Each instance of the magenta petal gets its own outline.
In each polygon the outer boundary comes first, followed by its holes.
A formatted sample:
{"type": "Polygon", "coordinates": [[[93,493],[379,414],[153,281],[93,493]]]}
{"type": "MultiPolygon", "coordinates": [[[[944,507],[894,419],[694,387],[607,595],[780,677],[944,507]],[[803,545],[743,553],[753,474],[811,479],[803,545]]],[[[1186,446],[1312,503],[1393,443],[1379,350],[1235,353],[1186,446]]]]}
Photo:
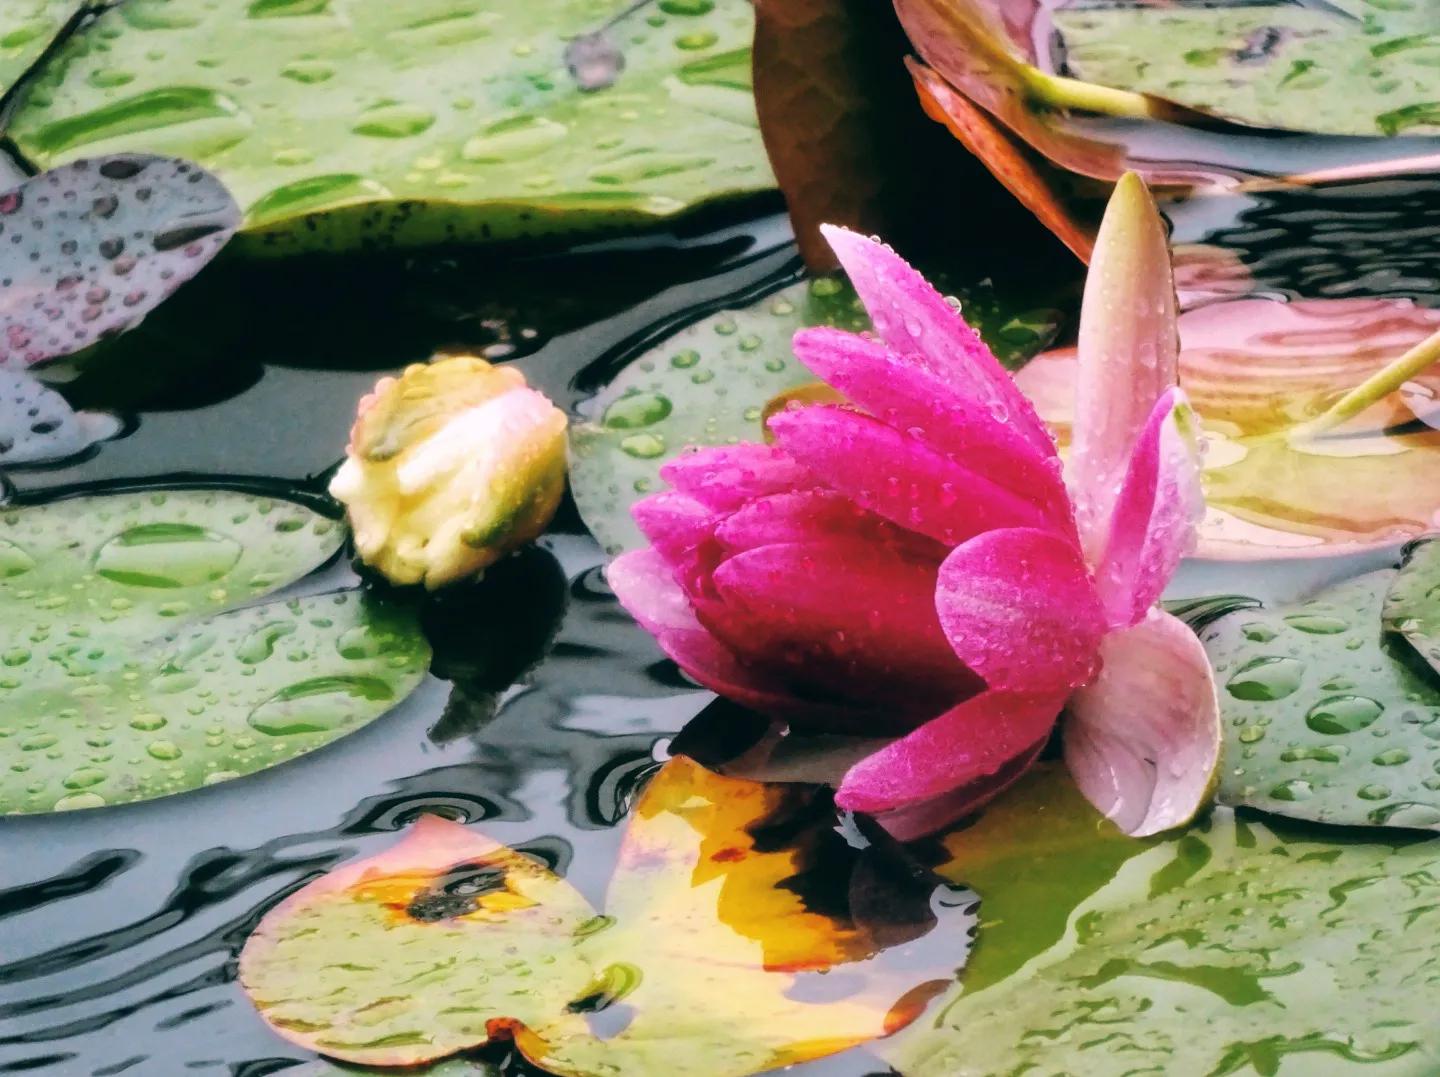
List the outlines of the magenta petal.
{"type": "Polygon", "coordinates": [[[1212,671],[1204,649],[1188,627],[1169,614],[1153,609],[1139,625],[1106,636],[1101,649],[1103,670],[1094,684],[1073,694],[1063,728],[1066,764],[1080,789],[1095,806],[1128,834],[1141,837],[1185,824],[1210,801],[1221,747],[1221,722],[1212,671]]]}
{"type": "Polygon", "coordinates": [[[947,381],[924,368],[904,361],[877,341],[823,326],[799,331],[794,338],[794,352],[803,364],[849,399],[884,422],[915,437],[937,451],[962,459],[967,467],[1037,503],[1054,519],[1064,521],[1071,512],[1053,443],[1039,450],[1012,423],[1004,421],[983,403],[963,394],[947,381]]]}
{"type": "Polygon", "coordinates": [[[1064,695],[986,691],[964,702],[861,761],[846,774],[835,800],[844,809],[871,813],[891,811],[947,794],[994,774],[1012,760],[1030,750],[1048,735],[1064,702],[1064,695]]]}
{"type": "Polygon", "coordinates": [[[711,509],[732,512],[753,498],[799,489],[813,488],[816,484],[814,477],[780,449],[757,443],[742,443],[737,445],[702,449],[681,455],[662,466],[660,476],[677,490],[690,495],[711,509]]]}
{"type": "Polygon", "coordinates": [[[719,549],[713,541],[716,527],[724,518],[724,514],[714,511],[688,495],[667,491],[641,500],[632,507],[632,515],[642,532],[669,565],[677,580],[689,590],[718,557],[719,549]]]}
{"type": "Polygon", "coordinates": [[[903,527],[917,531],[949,546],[989,529],[1009,527],[1059,528],[1033,502],[954,462],[915,439],[874,418],[838,406],[816,405],[778,413],[770,419],[770,428],[783,448],[814,474],[861,505],[903,527]]]}
{"type": "Polygon", "coordinates": [[[936,601],[939,617],[954,652],[992,688],[1039,694],[1062,693],[1089,681],[1095,672],[1098,648],[1106,629],[1102,607],[1077,546],[1048,532],[1029,529],[1007,529],[984,533],[956,548],[941,566],[936,601]]]}
{"type": "Polygon", "coordinates": [[[909,714],[943,705],[980,688],[979,681],[955,658],[933,608],[937,562],[914,561],[856,540],[768,545],[746,551],[721,562],[712,580],[729,622],[711,626],[735,652],[771,671],[785,670],[785,679],[822,693],[872,702],[889,701],[896,710],[909,714]]]}
{"type": "Polygon", "coordinates": [[[814,489],[772,495],[755,499],[731,515],[716,529],[715,536],[727,552],[733,553],[762,546],[786,543],[843,540],[868,542],[938,565],[948,553],[948,547],[897,525],[859,506],[842,494],[832,490],[814,489]]]}
{"type": "Polygon", "coordinates": [[[1180,389],[1171,389],[1160,399],[1134,447],[1109,530],[1109,540],[1096,573],[1096,582],[1110,627],[1127,627],[1138,623],[1159,598],[1180,561],[1194,546],[1197,526],[1204,514],[1205,505],[1200,483],[1200,466],[1191,432],[1192,418],[1180,389]]]}
{"type": "Polygon", "coordinates": [[[1052,451],[1053,443],[1041,420],[995,357],[961,315],[912,267],[884,244],[839,227],[822,226],[822,231],[864,303],[880,339],[903,358],[915,360],[1013,426],[1040,452],[1052,451]]]}
{"type": "Polygon", "coordinates": [[[948,828],[963,818],[976,812],[1019,780],[1040,755],[1049,740],[1048,735],[1011,759],[992,774],[975,780],[939,797],[876,814],[875,819],[891,836],[903,842],[912,841],[948,828]]]}

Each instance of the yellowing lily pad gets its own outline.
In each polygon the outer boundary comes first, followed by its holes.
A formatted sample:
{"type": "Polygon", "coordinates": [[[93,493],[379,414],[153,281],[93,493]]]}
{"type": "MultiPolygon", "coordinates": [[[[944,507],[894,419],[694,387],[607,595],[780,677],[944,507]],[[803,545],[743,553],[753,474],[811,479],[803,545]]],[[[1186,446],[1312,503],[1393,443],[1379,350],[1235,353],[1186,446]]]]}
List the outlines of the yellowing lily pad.
{"type": "MultiPolygon", "coordinates": [[[[658,471],[665,462],[692,447],[763,441],[766,412],[785,394],[814,382],[814,375],[794,357],[790,340],[801,327],[826,325],[857,332],[869,329],[869,319],[850,285],[834,277],[823,277],[787,286],[749,306],[711,314],[635,358],[585,408],[590,419],[570,426],[570,474],[572,491],[585,524],[611,555],[646,545],[629,512],[641,497],[665,488],[658,471]]],[[[1047,308],[1014,313],[983,285],[959,295],[964,315],[1003,361],[1020,362],[1053,339],[1059,315],[1047,308]]]]}
{"type": "Polygon", "coordinates": [[[0,814],[101,807],[182,792],[259,770],[315,749],[378,717],[410,693],[428,668],[429,652],[412,611],[354,591],[257,605],[212,616],[286,586],[332,556],[344,538],[340,524],[294,502],[228,490],[185,489],[84,497],[0,510],[0,761],[0,814]]]}
{"type": "Polygon", "coordinates": [[[1120,4],[1101,0],[1060,10],[1054,14],[1067,68],[1081,79],[1149,94],[1255,126],[1341,135],[1435,134],[1440,131],[1440,88],[1434,75],[1440,60],[1440,41],[1434,8],[1423,0],[1333,0],[1312,4],[1221,0],[1200,6],[1120,4]]]}
{"type": "Polygon", "coordinates": [[[679,757],[656,774],[635,809],[609,892],[607,915],[596,915],[571,887],[537,863],[455,823],[428,816],[386,853],[341,868],[292,895],[265,918],[241,954],[240,978],[265,1019],[285,1038],[338,1058],[370,1064],[422,1063],[508,1034],[531,1061],[556,1074],[739,1076],[830,1054],[903,1027],[948,980],[970,946],[965,907],[974,901],[888,860],[895,850],[854,850],[835,832],[833,808],[815,787],[769,786],[718,777],[679,757]]]}
{"type": "MultiPolygon", "coordinates": [[[[1384,1074],[1422,1077],[1440,1068],[1440,1028],[1434,1020],[1434,994],[1440,955],[1440,843],[1337,842],[1335,834],[1300,834],[1237,818],[1227,809],[1217,809],[1208,824],[1159,842],[1120,865],[1113,878],[1069,913],[1062,937],[1004,980],[977,990],[958,988],[937,1020],[917,1024],[881,1046],[882,1054],[908,1077],[1034,1073],[1118,1077],[1136,1074],[1384,1074]]],[[[1084,865],[1082,852],[1053,865],[1056,877],[1084,865]]],[[[1025,909],[1043,908],[1050,895],[1038,890],[1025,909]]],[[[1028,838],[1041,839],[1049,823],[1036,819],[1028,838]]]]}
{"type": "MultiPolygon", "coordinates": [[[[1204,425],[1208,443],[1203,481],[1209,511],[1201,527],[1201,556],[1244,558],[1329,554],[1401,543],[1435,527],[1440,509],[1440,373],[1428,371],[1323,437],[1290,438],[1298,426],[1326,411],[1340,397],[1440,327],[1440,314],[1402,300],[1307,300],[1288,303],[1251,299],[1212,304],[1181,315],[1180,381],[1204,425]]],[[[1038,356],[1016,378],[1063,443],[1068,439],[1075,365],[1073,348],[1038,356]]]]}
{"type": "Polygon", "coordinates": [[[605,35],[623,57],[623,69],[610,87],[586,91],[566,67],[566,41],[600,29],[626,10],[625,0],[572,0],[538,5],[518,0],[233,0],[131,0],[103,14],[55,59],[25,98],[9,132],[31,162],[46,167],[81,156],[118,150],[171,153],[198,161],[220,176],[246,211],[245,229],[270,249],[478,240],[637,225],[662,220],[701,203],[774,187],[757,127],[749,83],[749,47],[754,15],[746,0],[708,0],[625,14],[605,35]]]}
{"type": "MultiPolygon", "coordinates": [[[[1400,581],[1395,570],[1383,570],[1350,580],[1294,605],[1273,609],[1241,609],[1218,620],[1200,633],[1215,668],[1226,737],[1219,795],[1222,802],[1254,806],[1293,817],[1333,823],[1440,829],[1440,681],[1404,638],[1382,625],[1382,607],[1400,581]]],[[[1434,617],[1440,609],[1440,598],[1406,601],[1417,617],[1434,617]]]]}

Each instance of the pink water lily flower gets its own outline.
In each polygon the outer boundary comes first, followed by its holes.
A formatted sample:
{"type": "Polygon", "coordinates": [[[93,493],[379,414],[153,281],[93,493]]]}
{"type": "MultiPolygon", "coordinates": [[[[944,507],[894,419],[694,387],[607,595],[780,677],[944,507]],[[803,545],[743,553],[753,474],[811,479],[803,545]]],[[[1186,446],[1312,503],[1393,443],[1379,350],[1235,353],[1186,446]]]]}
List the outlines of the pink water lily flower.
{"type": "Polygon", "coordinates": [[[887,246],[839,228],[825,232],[872,318],[874,337],[813,328],[794,337],[796,356],[848,401],[791,408],[769,420],[776,445],[741,444],[683,455],[661,471],[673,489],[639,502],[634,515],[652,546],[616,559],[608,578],[623,604],[687,673],[722,695],[805,728],[900,736],[850,769],[836,795],[842,807],[876,814],[898,833],[914,834],[975,808],[1019,775],[1045,745],[1063,709],[1065,758],[1081,790],[1126,832],[1146,835],[1187,822],[1209,797],[1219,751],[1219,714],[1209,664],[1193,633],[1154,605],[1191,542],[1202,504],[1190,415],[1178,388],[1174,296],[1164,229],[1143,183],[1131,175],[1119,184],[1100,233],[1081,318],[1079,379],[1068,486],[1053,441],[1029,401],[951,304],[887,246]]]}

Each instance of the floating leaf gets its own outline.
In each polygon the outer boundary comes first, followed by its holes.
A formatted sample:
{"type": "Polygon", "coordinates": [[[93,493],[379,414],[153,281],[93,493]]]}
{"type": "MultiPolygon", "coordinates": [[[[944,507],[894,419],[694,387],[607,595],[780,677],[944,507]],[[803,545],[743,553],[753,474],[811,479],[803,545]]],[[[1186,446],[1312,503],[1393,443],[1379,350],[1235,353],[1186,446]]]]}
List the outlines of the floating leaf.
{"type": "Polygon", "coordinates": [[[31,364],[78,351],[101,338],[128,329],[199,270],[223,247],[239,222],[239,210],[224,187],[211,175],[187,161],[140,155],[117,155],[75,162],[34,177],[0,197],[0,233],[8,240],[0,246],[0,364],[31,364]]]}
{"type": "MultiPolygon", "coordinates": [[[[1440,314],[1403,300],[1311,300],[1283,303],[1256,299],[1212,304],[1181,315],[1180,380],[1205,427],[1208,445],[1204,483],[1209,512],[1201,528],[1201,555],[1234,558],[1312,555],[1391,545],[1433,529],[1440,504],[1440,416],[1435,404],[1440,373],[1426,372],[1326,436],[1294,441],[1286,434],[1323,412],[1338,398],[1440,327],[1440,314]]],[[[1073,348],[1040,355],[1016,377],[1063,443],[1068,440],[1075,365],[1073,348]]]]}
{"type": "Polygon", "coordinates": [[[1211,624],[1200,636],[1216,670],[1226,738],[1219,796],[1223,803],[1251,805],[1292,817],[1330,823],[1382,825],[1440,829],[1440,683],[1404,640],[1383,630],[1381,610],[1397,572],[1385,570],[1357,577],[1290,607],[1236,611],[1211,624]]]}
{"type": "Polygon", "coordinates": [[[1440,542],[1433,539],[1417,544],[1407,550],[1405,559],[1386,596],[1383,608],[1383,619],[1386,630],[1403,635],[1415,649],[1436,671],[1440,673],[1440,542]]]}
{"type": "Polygon", "coordinates": [[[1203,7],[1094,2],[1053,13],[1067,70],[1088,81],[1145,93],[1251,125],[1341,135],[1440,134],[1440,99],[1434,74],[1440,61],[1440,41],[1433,7],[1424,2],[1390,3],[1350,0],[1301,5],[1273,0],[1218,0],[1203,7]]]}
{"type": "Polygon", "coordinates": [[[60,461],[79,455],[95,443],[117,435],[122,424],[112,416],[102,413],[73,410],[60,394],[21,370],[0,368],[0,470],[12,466],[60,461]]]}
{"type": "MultiPolygon", "coordinates": [[[[961,986],[936,1021],[916,1024],[880,1048],[906,1077],[954,1077],[961,1074],[1082,1073],[1089,1077],[1145,1073],[1189,1074],[1382,1073],[1420,1077],[1440,1068],[1440,1028],[1434,1020],[1434,993],[1440,954],[1440,842],[1400,844],[1321,840],[1237,818],[1218,808],[1208,825],[1169,838],[1125,861],[1107,884],[1069,914],[1063,937],[1007,978],[976,990],[961,986]]],[[[1053,877],[1091,869],[1084,848],[1049,865],[1053,877]]],[[[1023,839],[1042,840],[1049,822],[1034,821],[1028,835],[1016,834],[1016,859],[1023,862],[1023,839]]],[[[1045,910],[1051,894],[1039,888],[1023,913],[1045,910]]]]}
{"type": "Polygon", "coordinates": [[[83,497],[0,511],[0,756],[0,814],[105,806],[166,795],[249,773],[313,750],[385,713],[414,688],[428,666],[429,653],[412,613],[355,591],[280,602],[210,616],[285,586],[332,556],[344,538],[341,526],[296,503],[234,491],[194,489],[83,497]]]}
{"type": "Polygon", "coordinates": [[[287,1039],[336,1057],[373,1064],[409,1064],[438,1058],[508,1032],[529,1059],[551,1072],[575,1075],[668,1073],[736,1077],[831,1054],[901,1028],[951,976],[968,951],[971,895],[937,894],[935,880],[893,861],[895,849],[854,850],[835,830],[833,808],[815,788],[775,787],[718,777],[678,757],[657,773],[636,807],[609,891],[607,915],[597,917],[574,890],[539,864],[455,823],[426,816],[391,850],[332,872],[288,898],[263,920],[240,957],[241,980],[267,1021],[287,1039]]]}
{"type": "MultiPolygon", "coordinates": [[[[689,447],[763,440],[765,411],[784,394],[813,382],[815,376],[792,355],[791,338],[800,327],[827,325],[858,332],[869,328],[869,321],[852,288],[838,279],[827,277],[788,286],[748,307],[716,313],[677,333],[630,363],[587,407],[593,419],[570,427],[570,470],[572,490],[583,519],[610,554],[647,545],[630,516],[630,505],[647,494],[664,488],[659,467],[689,447]]],[[[1013,361],[1029,355],[1054,337],[1058,315],[1047,308],[1011,315],[983,286],[961,297],[965,316],[1002,360],[1013,361]]]]}
{"type": "Polygon", "coordinates": [[[486,3],[450,0],[270,0],[216,4],[205,0],[132,0],[98,17],[46,70],[19,110],[9,131],[29,160],[46,167],[87,154],[118,149],[178,153],[200,161],[222,178],[246,210],[245,230],[265,235],[264,250],[488,239],[654,222],[710,200],[770,189],[774,184],[759,137],[749,83],[750,5],[743,0],[670,4],[653,25],[637,12],[608,32],[624,51],[625,68],[610,88],[585,91],[566,68],[566,40],[595,30],[626,7],[625,0],[486,3]]]}
{"type": "Polygon", "coordinates": [[[83,5],[83,0],[7,0],[0,8],[0,94],[7,93],[41,56],[67,22],[83,5]]]}

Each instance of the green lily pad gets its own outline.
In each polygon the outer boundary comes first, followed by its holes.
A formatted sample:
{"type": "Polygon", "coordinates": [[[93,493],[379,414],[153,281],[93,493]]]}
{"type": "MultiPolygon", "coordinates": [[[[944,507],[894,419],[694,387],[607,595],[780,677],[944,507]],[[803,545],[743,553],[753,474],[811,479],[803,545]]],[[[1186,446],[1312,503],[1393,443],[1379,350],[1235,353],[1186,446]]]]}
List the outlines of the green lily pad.
{"type": "Polygon", "coordinates": [[[715,199],[769,189],[775,184],[759,136],[749,84],[749,46],[754,16],[747,0],[700,0],[625,15],[607,34],[625,57],[613,86],[588,92],[566,68],[566,42],[623,13],[626,0],[567,0],[539,5],[522,0],[130,0],[101,16],[49,65],[22,103],[9,131],[25,155],[40,166],[116,150],[164,152],[196,160],[221,177],[247,212],[245,228],[275,250],[488,239],[640,225],[715,199]]]}
{"type": "Polygon", "coordinates": [[[1433,6],[1422,0],[1335,0],[1303,6],[1290,2],[1243,0],[1159,7],[1110,1],[1055,12],[1054,20],[1062,38],[1067,71],[1083,80],[1146,93],[1250,125],[1338,135],[1407,135],[1440,133],[1440,29],[1433,6]]]}
{"type": "Polygon", "coordinates": [[[98,807],[170,795],[259,770],[320,747],[388,711],[417,685],[428,667],[429,652],[413,612],[359,592],[344,592],[225,611],[288,585],[331,557],[344,539],[342,526],[297,503],[234,490],[154,490],[79,498],[0,511],[0,779],[0,815],[98,807]]]}
{"type": "MultiPolygon", "coordinates": [[[[1236,818],[1229,809],[1217,809],[1208,825],[1165,840],[1125,862],[1110,881],[1071,912],[1063,938],[1006,979],[982,990],[957,992],[933,1022],[921,1022],[881,1046],[883,1055],[908,1077],[951,1077],[958,1074],[1083,1073],[1088,1077],[1118,1077],[1123,1074],[1333,1074],[1358,1072],[1423,1077],[1440,1069],[1440,1027],[1434,1019],[1434,990],[1440,970],[1440,841],[1399,844],[1320,840],[1236,818]]],[[[1047,824],[1038,820],[1030,835],[1040,840],[1047,824]]]]}
{"type": "Polygon", "coordinates": [[[1219,798],[1224,803],[1249,805],[1297,818],[1330,823],[1440,828],[1440,682],[1402,637],[1385,631],[1381,607],[1398,574],[1392,569],[1354,578],[1291,607],[1241,610],[1219,619],[1200,633],[1215,668],[1226,735],[1219,798]]]}
{"type": "MultiPolygon", "coordinates": [[[[749,306],[715,313],[670,337],[629,364],[586,406],[591,419],[570,426],[570,472],[572,492],[585,523],[611,556],[647,544],[630,516],[630,507],[641,498],[666,487],[658,475],[662,464],[688,448],[762,441],[764,410],[778,395],[814,381],[814,375],[793,356],[791,341],[797,329],[827,325],[857,332],[870,329],[870,321],[852,288],[839,278],[823,277],[787,286],[749,306]]],[[[1018,364],[1045,346],[1056,334],[1058,313],[1044,308],[1017,314],[1005,309],[985,284],[967,292],[951,288],[941,275],[936,282],[960,298],[966,316],[1004,363],[1018,364]]]]}
{"type": "Polygon", "coordinates": [[[1440,541],[1431,540],[1418,543],[1408,549],[1405,562],[1391,585],[1383,606],[1383,618],[1386,629],[1403,635],[1415,649],[1436,671],[1440,673],[1440,541]]]}
{"type": "Polygon", "coordinates": [[[7,93],[40,57],[69,19],[82,5],[81,0],[7,0],[0,8],[0,94],[7,93]]]}

